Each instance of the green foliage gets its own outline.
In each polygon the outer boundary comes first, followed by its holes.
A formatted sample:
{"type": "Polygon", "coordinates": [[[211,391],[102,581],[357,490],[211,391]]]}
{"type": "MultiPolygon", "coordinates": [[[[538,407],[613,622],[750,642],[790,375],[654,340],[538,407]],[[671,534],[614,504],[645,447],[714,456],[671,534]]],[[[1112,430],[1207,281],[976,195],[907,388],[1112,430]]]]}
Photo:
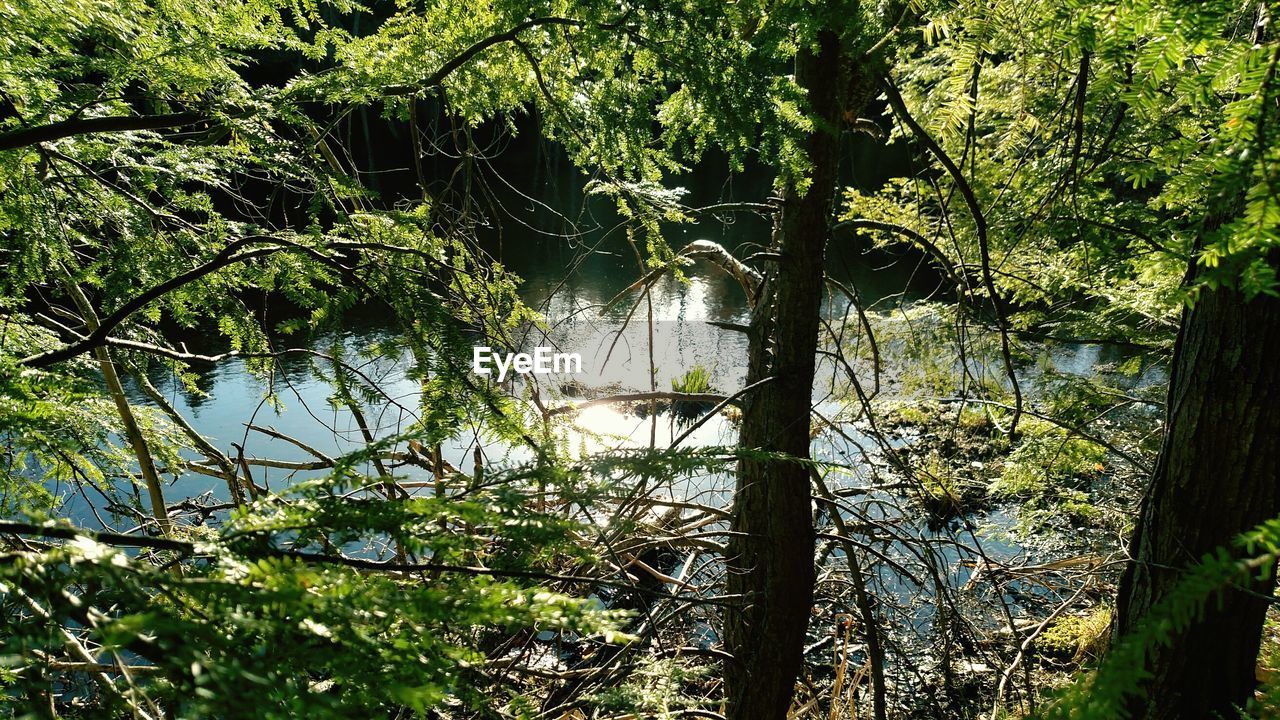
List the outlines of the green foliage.
{"type": "Polygon", "coordinates": [[[964,494],[961,482],[953,468],[935,452],[930,452],[915,470],[923,492],[926,507],[936,514],[946,517],[961,512],[964,502],[964,494]]]}
{"type": "MultiPolygon", "coordinates": [[[[501,570],[526,568],[554,560],[547,548],[573,546],[565,541],[573,527],[556,517],[526,510],[523,494],[510,484],[475,491],[466,501],[423,497],[405,501],[355,500],[348,493],[372,479],[346,475],[299,485],[287,493],[238,512],[220,533],[198,532],[182,573],[174,572],[171,551],[131,554],[85,537],[63,545],[12,552],[0,572],[0,585],[11,603],[26,605],[0,643],[5,666],[28,667],[35,653],[58,653],[63,643],[50,623],[80,623],[105,654],[131,653],[156,669],[139,675],[132,691],[185,717],[249,717],[348,717],[358,709],[409,707],[421,713],[444,702],[486,707],[482,654],[476,647],[488,634],[525,628],[564,630],[622,638],[614,631],[625,614],[540,588],[535,582],[503,580],[501,570]],[[459,570],[392,571],[371,560],[366,569],[339,564],[335,548],[385,548],[459,570]],[[465,569],[482,563],[499,577],[465,569]]],[[[9,683],[11,693],[28,694],[40,675],[26,672],[9,683]]],[[[579,552],[576,563],[591,559],[579,552]]]]}
{"type": "MultiPolygon", "coordinates": [[[[399,10],[373,33],[359,37],[342,29],[344,15],[365,12],[347,3],[246,2],[20,4],[0,7],[0,138],[57,123],[192,114],[176,126],[109,132],[78,132],[0,150],[0,495],[0,516],[56,514],[55,482],[97,489],[129,509],[137,459],[120,439],[123,423],[85,352],[43,368],[31,360],[74,341],[94,320],[31,311],[33,297],[68,308],[72,283],[88,294],[99,320],[131,307],[109,331],[119,372],[142,375],[159,364],[182,373],[185,350],[168,344],[174,326],[217,336],[265,378],[275,377],[279,334],[331,338],[357,304],[384,309],[397,334],[364,355],[411,359],[410,375],[423,385],[422,414],[405,435],[378,440],[339,460],[331,473],[237,511],[219,530],[180,527],[196,544],[191,553],[127,552],[87,540],[58,545],[7,545],[0,576],[5,695],[21,703],[46,693],[40,659],[68,655],[65,631],[81,637],[104,659],[146,665],[122,692],[70,670],[90,711],[195,717],[343,717],[457,706],[493,712],[483,654],[497,634],[554,628],[616,641],[621,614],[538,585],[541,570],[592,567],[597,558],[577,539],[590,530],[529,508],[527,490],[590,503],[593,496],[581,473],[534,442],[542,464],[505,475],[498,467],[460,496],[374,499],[387,479],[355,472],[368,459],[409,440],[433,445],[480,426],[495,444],[527,445],[530,430],[511,399],[470,379],[461,363],[477,335],[511,347],[511,333],[539,319],[518,299],[516,279],[476,249],[472,236],[447,230],[432,199],[387,207],[325,153],[328,118],[314,103],[382,102],[390,115],[409,113],[399,86],[419,82],[473,44],[524,22],[531,10],[582,15],[582,31],[567,37],[549,25],[498,43],[410,96],[448,98],[447,113],[470,123],[548,102],[549,133],[570,142],[584,163],[599,151],[616,174],[639,178],[676,165],[663,148],[649,143],[647,119],[666,90],[664,79],[645,80],[647,98],[631,106],[638,77],[653,74],[653,52],[599,24],[613,14],[585,7],[449,2],[399,10]],[[486,569],[400,573],[335,563],[338,554],[372,563],[382,557],[486,569]],[[263,296],[287,300],[301,312],[280,326],[269,327],[250,299],[263,296]],[[594,46],[602,62],[573,63],[575,48],[594,46]],[[279,207],[261,204],[263,187],[288,195],[279,207]],[[590,117],[591,142],[575,142],[582,117],[590,117]],[[541,88],[524,50],[546,70],[541,88]],[[151,288],[160,288],[148,302],[129,306],[151,288]],[[577,110],[584,89],[592,105],[577,110]]],[[[313,374],[332,385],[338,407],[369,405],[383,392],[342,359],[361,356],[335,341],[320,354],[305,349],[313,374]]],[[[157,464],[181,471],[195,442],[138,401],[132,408],[157,464]]],[[[721,459],[670,460],[643,471],[665,479],[721,459]]],[[[601,478],[630,473],[632,458],[609,458],[601,478]]]]}
{"type": "Polygon", "coordinates": [[[923,425],[931,421],[936,413],[936,409],[932,408],[911,405],[901,407],[896,409],[893,414],[894,419],[899,422],[910,425],[923,425]]]}
{"type": "MultiPolygon", "coordinates": [[[[1015,327],[1059,336],[1112,339],[1168,345],[1183,303],[1204,288],[1235,286],[1247,296],[1276,292],[1274,256],[1280,206],[1272,172],[1280,146],[1269,138],[1277,117],[1275,72],[1280,45],[1272,33],[1255,42],[1258,6],[1226,2],[1073,2],[928,4],[921,20],[922,52],[902,53],[893,73],[913,114],[961,167],[985,217],[997,291],[1013,304],[1015,327]],[[1189,293],[1182,285],[1187,258],[1194,256],[1201,272],[1189,293]]],[[[959,205],[953,177],[925,175],[892,181],[874,194],[850,189],[844,219],[863,218],[901,227],[925,237],[966,282],[961,293],[983,303],[976,223],[959,205]]],[[[878,244],[912,242],[904,232],[873,230],[878,244]]]]}
{"type": "Polygon", "coordinates": [[[989,489],[992,494],[1001,497],[1032,497],[1051,492],[1077,479],[1090,477],[1102,471],[1106,450],[1093,442],[1071,435],[1062,429],[1043,421],[1031,419],[1022,427],[1026,437],[1014,448],[1003,462],[1000,475],[992,481],[989,489]]]}
{"type": "MultiPolygon", "coordinates": [[[[876,343],[880,363],[898,384],[896,391],[902,398],[933,403],[939,399],[966,394],[977,399],[1001,402],[1009,399],[999,353],[999,339],[997,333],[963,327],[958,321],[956,307],[938,302],[918,301],[887,311],[866,312],[876,343]]],[[[857,319],[850,319],[848,337],[841,349],[846,357],[869,362],[873,360],[871,348],[857,319]]],[[[982,424],[974,413],[985,416],[986,410],[970,407],[964,419],[965,423],[982,424]]]]}
{"type": "Polygon", "coordinates": [[[644,658],[624,683],[617,687],[595,692],[583,699],[594,708],[618,714],[631,714],[646,717],[662,718],[678,716],[681,710],[703,708],[705,704],[695,697],[691,697],[690,688],[707,679],[707,668],[689,664],[683,657],[660,659],[644,658]]]}

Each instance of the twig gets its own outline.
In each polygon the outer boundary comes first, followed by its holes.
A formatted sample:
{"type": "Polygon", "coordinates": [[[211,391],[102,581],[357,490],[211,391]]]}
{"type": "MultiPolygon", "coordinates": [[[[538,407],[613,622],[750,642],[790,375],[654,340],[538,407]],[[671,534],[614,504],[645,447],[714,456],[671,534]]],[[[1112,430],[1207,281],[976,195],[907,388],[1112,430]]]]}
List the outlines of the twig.
{"type": "Polygon", "coordinates": [[[1009,334],[1009,326],[1002,300],[994,284],[986,218],[972,188],[952,159],[910,113],[900,93],[887,77],[881,77],[881,85],[891,106],[911,132],[935,157],[945,167],[965,201],[974,222],[980,253],[983,284],[991,298],[1001,338],[1001,350],[1006,372],[1011,384],[1014,395],[1014,413],[1007,432],[1011,437],[1016,436],[1016,429],[1022,412],[1023,400],[1019,381],[1014,368],[1009,334]]]}
{"type": "Polygon", "coordinates": [[[998,720],[998,714],[1006,685],[1036,638],[1063,612],[1073,604],[1091,584],[1090,580],[1086,580],[1067,601],[1061,604],[1028,635],[1021,644],[1014,660],[1002,673],[993,702],[991,716],[992,720],[998,720]]]}

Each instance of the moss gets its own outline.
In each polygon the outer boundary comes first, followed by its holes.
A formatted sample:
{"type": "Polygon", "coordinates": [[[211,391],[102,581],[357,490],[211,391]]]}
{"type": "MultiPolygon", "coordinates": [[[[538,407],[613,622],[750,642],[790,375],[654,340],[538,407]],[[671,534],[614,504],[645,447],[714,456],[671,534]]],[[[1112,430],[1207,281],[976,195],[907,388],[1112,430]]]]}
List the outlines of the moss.
{"type": "Polygon", "coordinates": [[[1256,666],[1256,674],[1260,684],[1259,691],[1249,703],[1245,717],[1256,718],[1273,718],[1280,717],[1280,615],[1273,606],[1269,611],[1264,626],[1261,645],[1256,666]]]}
{"type": "Polygon", "coordinates": [[[910,405],[899,408],[892,413],[891,418],[891,422],[907,425],[922,426],[926,425],[933,421],[936,417],[936,409],[915,405],[910,405]]]}
{"type": "Polygon", "coordinates": [[[994,426],[988,413],[984,410],[980,408],[966,405],[961,411],[957,420],[958,426],[963,430],[970,432],[990,431],[994,426]]]}
{"type": "Polygon", "coordinates": [[[1073,662],[1099,657],[1104,650],[1109,641],[1112,612],[1109,606],[1098,606],[1084,616],[1063,616],[1058,618],[1042,633],[1035,639],[1035,646],[1042,652],[1052,655],[1071,658],[1073,662]]]}
{"type": "Polygon", "coordinates": [[[1057,425],[1037,417],[1027,416],[1025,415],[1021,418],[1018,430],[1024,439],[1032,439],[1049,437],[1063,432],[1057,425]]]}

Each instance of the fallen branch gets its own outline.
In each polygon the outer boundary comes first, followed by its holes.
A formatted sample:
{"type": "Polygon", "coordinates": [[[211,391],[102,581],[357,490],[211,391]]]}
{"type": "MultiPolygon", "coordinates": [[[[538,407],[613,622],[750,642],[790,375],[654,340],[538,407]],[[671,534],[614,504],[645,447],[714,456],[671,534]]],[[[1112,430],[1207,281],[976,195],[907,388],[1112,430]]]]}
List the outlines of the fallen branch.
{"type": "MultiPolygon", "coordinates": [[[[703,604],[733,606],[724,599],[680,596],[601,578],[531,570],[502,569],[434,563],[404,563],[376,561],[338,555],[255,547],[251,549],[237,548],[247,557],[288,559],[310,564],[338,565],[360,570],[390,573],[416,573],[443,572],[508,579],[521,579],[591,584],[636,592],[663,598],[673,598],[703,604]]],[[[72,540],[87,538],[104,545],[143,548],[176,552],[187,555],[198,555],[202,550],[194,543],[172,539],[92,531],[74,527],[5,521],[0,521],[0,533],[5,533],[72,540]]]]}
{"type": "Polygon", "coordinates": [[[607,396],[580,403],[553,408],[548,411],[548,415],[552,416],[580,411],[595,406],[615,403],[660,400],[668,400],[676,402],[705,403],[721,403],[741,394],[742,390],[734,396],[728,396],[712,393],[686,393],[671,391],[652,391],[650,392],[627,393],[607,396]]]}

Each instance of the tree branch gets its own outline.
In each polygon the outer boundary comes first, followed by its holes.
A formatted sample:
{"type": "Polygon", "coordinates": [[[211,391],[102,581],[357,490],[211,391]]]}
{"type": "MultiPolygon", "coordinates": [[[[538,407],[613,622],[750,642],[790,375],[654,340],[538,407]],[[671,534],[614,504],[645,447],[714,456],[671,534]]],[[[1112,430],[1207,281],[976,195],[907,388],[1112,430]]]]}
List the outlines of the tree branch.
{"type": "Polygon", "coordinates": [[[0,133],[0,151],[14,149],[73,136],[100,133],[152,130],[190,125],[209,119],[207,115],[191,112],[143,116],[115,116],[72,119],[0,133]]]}
{"type": "Polygon", "coordinates": [[[878,230],[899,235],[913,242],[930,255],[942,268],[959,292],[965,292],[968,286],[963,270],[959,270],[938,246],[922,234],[911,228],[904,225],[862,218],[856,218],[837,223],[831,230],[849,229],[854,230],[878,230]]]}
{"type": "MultiPolygon", "coordinates": [[[[688,393],[669,391],[653,391],[647,392],[627,393],[603,397],[581,403],[562,406],[550,409],[547,415],[552,416],[579,411],[598,405],[625,402],[634,402],[660,400],[667,400],[681,402],[716,403],[722,403],[733,398],[714,393],[688,393]]],[[[750,386],[737,393],[735,397],[755,386],[750,386]]]]}
{"type": "Polygon", "coordinates": [[[60,348],[22,359],[18,364],[30,367],[44,368],[76,356],[104,344],[111,331],[131,315],[157,299],[178,288],[230,265],[281,251],[285,246],[274,246],[238,253],[239,249],[254,242],[261,242],[264,238],[242,238],[230,243],[211,260],[188,271],[150,288],[127,302],[114,312],[99,321],[98,327],[81,339],[60,348]]]}
{"type": "Polygon", "coordinates": [[[975,193],[960,169],[943,149],[910,113],[900,93],[887,77],[881,77],[881,85],[891,107],[912,133],[946,169],[964,199],[974,221],[980,252],[983,284],[991,298],[1001,338],[1001,347],[1006,373],[1011,383],[1014,396],[1014,407],[1009,429],[1010,436],[1016,435],[1016,428],[1022,412],[1023,401],[1021,389],[1013,364],[1009,336],[1009,326],[1001,298],[994,285],[986,219],[975,193]]]}
{"type": "Polygon", "coordinates": [[[525,30],[544,25],[554,25],[580,27],[586,24],[581,21],[568,18],[550,16],[530,19],[514,26],[506,32],[493,35],[476,42],[454,57],[421,82],[414,85],[390,86],[383,89],[384,95],[412,95],[422,90],[438,86],[451,74],[479,54],[492,46],[517,40],[519,33],[525,30]]]}

